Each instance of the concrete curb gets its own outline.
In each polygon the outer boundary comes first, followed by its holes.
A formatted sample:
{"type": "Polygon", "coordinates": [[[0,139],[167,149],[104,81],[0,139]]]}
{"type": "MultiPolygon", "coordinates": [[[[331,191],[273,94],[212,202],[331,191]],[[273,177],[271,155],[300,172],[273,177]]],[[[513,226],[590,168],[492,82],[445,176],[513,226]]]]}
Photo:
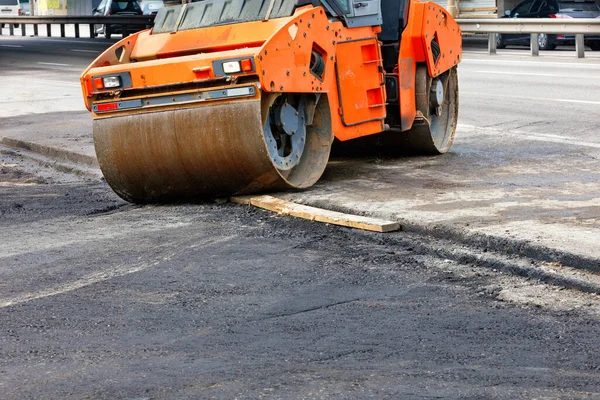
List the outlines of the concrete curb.
{"type": "Polygon", "coordinates": [[[0,144],[8,147],[26,150],[48,157],[55,159],[74,163],[83,164],[90,167],[99,168],[99,165],[96,157],[82,154],[49,146],[7,137],[0,137],[0,144]]]}

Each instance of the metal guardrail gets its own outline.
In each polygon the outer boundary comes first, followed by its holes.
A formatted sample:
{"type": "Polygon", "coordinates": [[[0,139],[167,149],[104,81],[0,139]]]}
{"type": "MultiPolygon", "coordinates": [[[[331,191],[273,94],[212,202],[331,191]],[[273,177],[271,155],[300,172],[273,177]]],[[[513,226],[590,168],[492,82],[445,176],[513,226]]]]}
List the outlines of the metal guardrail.
{"type": "Polygon", "coordinates": [[[538,18],[507,18],[503,19],[458,19],[457,21],[462,31],[472,33],[488,33],[488,54],[496,54],[496,34],[530,34],[531,54],[535,56],[539,55],[538,33],[553,34],[575,34],[576,53],[578,58],[584,58],[585,54],[584,45],[584,34],[589,35],[600,35],[600,18],[584,18],[562,19],[538,18]]]}
{"type": "MultiPolygon", "coordinates": [[[[0,23],[8,26],[10,31],[9,34],[14,36],[14,29],[20,27],[22,36],[26,36],[26,25],[33,25],[34,36],[38,36],[38,25],[46,25],[46,32],[48,37],[52,36],[51,25],[60,25],[60,37],[65,37],[65,25],[71,24],[75,26],[75,38],[80,38],[80,25],[89,25],[90,33],[91,38],[96,37],[94,25],[120,25],[122,28],[123,37],[127,36],[130,32],[141,29],[138,27],[153,26],[155,16],[117,16],[31,16],[9,17],[0,17],[0,23]]],[[[0,35],[3,33],[0,28],[0,35]]]]}
{"type": "MultiPolygon", "coordinates": [[[[583,18],[571,19],[528,18],[474,19],[456,19],[462,31],[470,33],[488,33],[488,54],[496,54],[496,34],[514,34],[527,33],[531,34],[530,40],[531,46],[531,54],[535,56],[539,55],[538,33],[561,34],[576,34],[576,51],[578,58],[584,58],[584,34],[600,34],[600,18],[592,19],[583,18]]],[[[8,18],[0,16],[0,24],[9,25],[10,35],[14,35],[15,24],[21,27],[21,35],[26,36],[26,25],[31,24],[34,29],[34,36],[38,36],[38,25],[46,25],[47,36],[51,36],[51,25],[56,24],[60,25],[60,36],[65,38],[65,25],[72,23],[75,27],[75,37],[80,37],[79,25],[90,25],[90,37],[95,37],[94,25],[121,25],[124,37],[130,32],[130,27],[153,26],[154,16],[22,16],[8,18]]]]}

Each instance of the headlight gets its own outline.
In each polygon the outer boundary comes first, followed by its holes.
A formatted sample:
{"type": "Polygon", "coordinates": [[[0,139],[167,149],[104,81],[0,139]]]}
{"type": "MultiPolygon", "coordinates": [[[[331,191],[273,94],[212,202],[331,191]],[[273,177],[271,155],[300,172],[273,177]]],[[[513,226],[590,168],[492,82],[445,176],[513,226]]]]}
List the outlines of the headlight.
{"type": "Polygon", "coordinates": [[[103,80],[103,84],[105,88],[116,88],[121,86],[120,76],[110,76],[108,77],[104,77],[103,80]]]}
{"type": "Polygon", "coordinates": [[[228,62],[225,62],[222,64],[223,68],[223,72],[228,74],[241,72],[241,68],[240,63],[239,61],[232,61],[228,62]]]}

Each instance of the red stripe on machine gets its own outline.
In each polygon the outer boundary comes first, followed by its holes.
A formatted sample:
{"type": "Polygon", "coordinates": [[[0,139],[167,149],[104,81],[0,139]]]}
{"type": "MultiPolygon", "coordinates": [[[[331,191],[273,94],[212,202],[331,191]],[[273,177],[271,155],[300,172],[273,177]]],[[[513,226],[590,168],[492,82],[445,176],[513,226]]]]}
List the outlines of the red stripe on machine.
{"type": "Polygon", "coordinates": [[[118,105],[115,101],[115,103],[109,103],[97,104],[96,106],[96,110],[99,111],[107,111],[116,110],[118,109],[118,105]]]}

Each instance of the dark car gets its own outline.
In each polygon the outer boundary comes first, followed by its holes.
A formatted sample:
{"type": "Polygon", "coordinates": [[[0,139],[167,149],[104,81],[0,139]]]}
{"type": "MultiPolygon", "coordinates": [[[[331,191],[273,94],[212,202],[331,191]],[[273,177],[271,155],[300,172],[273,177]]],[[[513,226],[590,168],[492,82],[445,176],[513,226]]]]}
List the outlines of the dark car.
{"type": "MultiPolygon", "coordinates": [[[[138,1],[134,0],[103,0],[96,9],[93,10],[93,16],[102,16],[121,15],[125,16],[144,15],[138,1]]],[[[106,38],[109,39],[113,33],[121,33],[122,27],[121,25],[96,25],[94,34],[103,33],[106,38]]],[[[136,29],[138,30],[145,29],[145,26],[127,27],[132,30],[136,29]]]]}
{"type": "MultiPolygon", "coordinates": [[[[593,0],[524,0],[511,10],[506,10],[504,18],[600,18],[600,6],[593,0]]],[[[539,48],[543,50],[551,50],[560,44],[564,44],[571,45],[575,43],[575,35],[561,35],[540,33],[538,37],[539,48]]],[[[508,45],[517,45],[530,46],[530,34],[497,34],[496,41],[497,48],[504,48],[508,45]]],[[[594,50],[600,50],[600,35],[586,35],[584,38],[585,44],[594,50]]]]}

